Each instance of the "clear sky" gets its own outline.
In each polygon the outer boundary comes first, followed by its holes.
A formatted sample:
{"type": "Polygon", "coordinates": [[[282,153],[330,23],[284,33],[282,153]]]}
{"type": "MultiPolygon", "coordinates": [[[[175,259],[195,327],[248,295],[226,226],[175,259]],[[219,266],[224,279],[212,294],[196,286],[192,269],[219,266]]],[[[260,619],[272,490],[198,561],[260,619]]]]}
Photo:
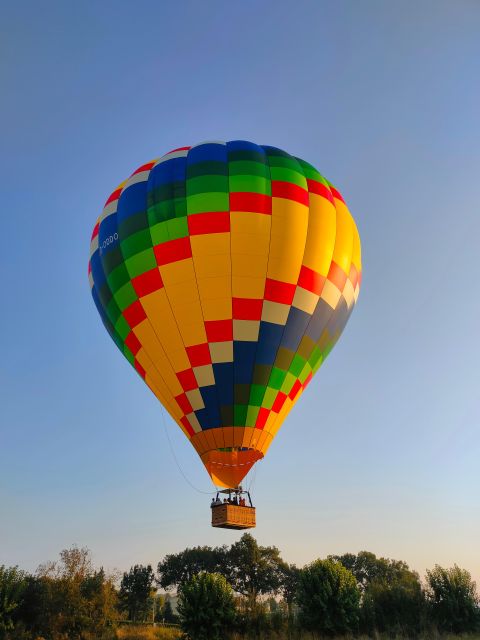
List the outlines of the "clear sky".
{"type": "MultiPolygon", "coordinates": [[[[166,554],[194,545],[232,543],[241,534],[210,529],[209,496],[195,492],[182,478],[169,448],[158,402],[107,337],[90,296],[87,268],[91,230],[108,194],[139,165],[173,148],[208,140],[245,139],[282,148],[312,163],[341,190],[358,224],[363,244],[363,285],[358,304],[341,339],[283,427],[252,481],[259,516],[255,535],[262,544],[277,544],[286,559],[299,564],[330,554],[364,549],[406,561],[421,573],[436,562],[448,566],[456,562],[480,578],[480,341],[479,251],[480,243],[480,79],[480,5],[476,0],[338,1],[155,2],[9,2],[0,9],[1,247],[0,562],[32,569],[73,543],[90,547],[98,564],[125,569],[134,563],[156,563],[166,554]]],[[[207,492],[212,488],[201,462],[169,416],[167,428],[181,468],[195,486],[207,492]]]]}

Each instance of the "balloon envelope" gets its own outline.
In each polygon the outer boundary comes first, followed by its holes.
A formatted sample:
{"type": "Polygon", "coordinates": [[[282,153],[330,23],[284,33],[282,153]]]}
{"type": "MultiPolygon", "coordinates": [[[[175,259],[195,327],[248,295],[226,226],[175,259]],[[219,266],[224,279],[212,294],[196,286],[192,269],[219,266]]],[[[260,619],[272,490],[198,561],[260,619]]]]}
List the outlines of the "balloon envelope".
{"type": "Polygon", "coordinates": [[[94,229],[90,249],[89,276],[94,302],[111,337],[195,447],[215,484],[235,488],[256,462],[264,456],[280,426],[338,339],[357,300],[361,277],[360,241],[356,226],[339,192],[311,165],[276,148],[241,141],[207,143],[180,148],[140,167],[110,195],[94,229]]]}

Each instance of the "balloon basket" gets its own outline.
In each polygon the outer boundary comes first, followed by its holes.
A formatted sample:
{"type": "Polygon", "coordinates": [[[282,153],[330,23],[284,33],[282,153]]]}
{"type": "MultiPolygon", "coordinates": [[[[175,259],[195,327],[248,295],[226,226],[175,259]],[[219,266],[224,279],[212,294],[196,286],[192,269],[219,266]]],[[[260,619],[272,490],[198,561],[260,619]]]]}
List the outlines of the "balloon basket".
{"type": "Polygon", "coordinates": [[[252,503],[249,493],[240,489],[233,490],[228,489],[218,492],[216,498],[211,505],[212,518],[211,523],[212,527],[239,530],[253,528],[256,526],[256,510],[252,503]],[[219,496],[220,493],[228,494],[230,497],[222,502],[219,496]],[[243,504],[240,504],[242,494],[248,496],[249,505],[246,504],[246,500],[243,500],[243,504]],[[235,495],[232,500],[232,493],[235,495]]]}

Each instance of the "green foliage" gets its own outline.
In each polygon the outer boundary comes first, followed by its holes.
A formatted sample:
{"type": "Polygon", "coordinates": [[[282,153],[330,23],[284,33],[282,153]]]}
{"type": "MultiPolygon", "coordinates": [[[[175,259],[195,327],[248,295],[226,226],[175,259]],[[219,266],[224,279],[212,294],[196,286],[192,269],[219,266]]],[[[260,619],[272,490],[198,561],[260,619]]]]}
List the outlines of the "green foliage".
{"type": "Polygon", "coordinates": [[[180,586],[189,581],[200,572],[221,573],[225,563],[225,558],[227,551],[226,547],[220,547],[212,548],[208,546],[189,548],[179,553],[167,555],[162,561],[158,563],[158,583],[164,590],[176,586],[180,586]]]}
{"type": "Polygon", "coordinates": [[[476,589],[476,585],[469,572],[460,568],[456,565],[448,569],[436,565],[434,569],[427,572],[427,595],[431,610],[432,617],[436,623],[440,631],[459,633],[471,632],[480,628],[479,607],[479,601],[476,589]]]}
{"type": "Polygon", "coordinates": [[[279,550],[275,547],[261,547],[251,534],[245,533],[238,542],[232,545],[226,556],[226,565],[224,569],[224,573],[235,591],[248,599],[251,603],[255,603],[258,595],[278,592],[281,586],[284,575],[285,564],[280,555],[279,550]]]}
{"type": "Polygon", "coordinates": [[[369,583],[364,592],[362,607],[362,626],[364,630],[371,633],[378,632],[384,632],[393,635],[403,635],[410,637],[420,634],[423,622],[425,609],[425,599],[418,576],[415,572],[404,570],[401,575],[396,576],[393,580],[376,579],[369,583]]]}
{"type": "Polygon", "coordinates": [[[39,636],[51,640],[109,640],[114,637],[114,622],[118,615],[116,609],[117,598],[112,578],[107,577],[103,569],[96,571],[92,567],[89,549],[72,548],[61,552],[59,562],[49,563],[40,567],[36,576],[29,576],[21,609],[21,619],[24,626],[35,638],[39,636]]]}
{"type": "Polygon", "coordinates": [[[377,558],[375,554],[365,551],[361,551],[357,555],[348,553],[340,556],[329,556],[329,559],[339,562],[354,575],[362,592],[374,581],[387,582],[393,581],[402,576],[405,571],[409,571],[408,565],[404,562],[391,559],[381,558],[377,558]]]}
{"type": "Polygon", "coordinates": [[[134,565],[129,572],[124,572],[120,587],[119,600],[121,609],[127,612],[129,620],[135,622],[144,620],[152,604],[151,599],[151,592],[155,577],[151,565],[144,566],[140,565],[134,565]]]}
{"type": "Polygon", "coordinates": [[[189,580],[180,587],[178,609],[182,628],[191,640],[223,640],[231,634],[235,619],[235,603],[232,589],[223,576],[218,574],[200,573],[189,580]]]}
{"type": "Polygon", "coordinates": [[[0,638],[6,637],[6,632],[13,629],[17,611],[22,603],[25,591],[28,584],[26,574],[18,569],[18,567],[12,567],[8,568],[3,565],[0,568],[0,638]]]}
{"type": "Polygon", "coordinates": [[[327,635],[344,634],[353,632],[357,629],[359,617],[360,592],[353,574],[340,563],[330,559],[325,560],[317,560],[303,569],[300,574],[297,600],[300,608],[300,620],[304,627],[309,630],[327,635]]]}

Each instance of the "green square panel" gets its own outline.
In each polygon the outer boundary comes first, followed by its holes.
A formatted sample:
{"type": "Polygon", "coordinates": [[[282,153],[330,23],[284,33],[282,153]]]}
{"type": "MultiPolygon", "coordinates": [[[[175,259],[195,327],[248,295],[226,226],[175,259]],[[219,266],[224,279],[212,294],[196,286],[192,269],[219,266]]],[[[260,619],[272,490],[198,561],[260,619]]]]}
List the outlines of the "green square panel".
{"type": "Polygon", "coordinates": [[[303,368],[299,376],[299,380],[303,386],[303,383],[304,385],[306,379],[308,376],[312,371],[310,364],[307,362],[303,368]]]}
{"type": "Polygon", "coordinates": [[[160,222],[154,225],[150,228],[150,232],[153,246],[157,245],[162,244],[170,239],[169,232],[168,221],[163,221],[165,222],[160,222]]]}
{"type": "Polygon", "coordinates": [[[154,252],[152,248],[149,248],[126,260],[125,264],[131,279],[132,278],[136,277],[156,267],[157,265],[154,252]]]}
{"type": "Polygon", "coordinates": [[[276,389],[280,390],[284,380],[287,372],[280,369],[276,367],[273,367],[270,378],[269,382],[269,386],[276,389]]]}
{"type": "Polygon", "coordinates": [[[244,405],[234,404],[234,426],[244,426],[246,421],[248,406],[244,405]]]}
{"type": "Polygon", "coordinates": [[[111,272],[107,279],[108,284],[112,292],[115,292],[128,282],[130,281],[130,277],[125,264],[121,264],[111,272]]]}
{"type": "Polygon", "coordinates": [[[204,161],[188,165],[186,170],[187,184],[190,179],[206,175],[221,175],[228,176],[228,166],[225,162],[217,161],[204,161]]]}
{"type": "Polygon", "coordinates": [[[187,217],[178,217],[180,218],[175,218],[166,222],[168,230],[169,238],[171,240],[186,237],[189,235],[188,224],[187,217]]]}
{"type": "Polygon", "coordinates": [[[115,299],[112,296],[112,298],[106,307],[105,310],[107,316],[113,325],[115,325],[118,319],[121,315],[121,311],[115,299]]]}
{"type": "Polygon", "coordinates": [[[171,219],[175,217],[176,205],[175,199],[168,199],[155,204],[148,209],[148,218],[150,227],[158,223],[171,219]]]}
{"type": "Polygon", "coordinates": [[[121,241],[121,249],[125,259],[127,259],[144,250],[152,247],[152,240],[149,229],[145,229],[138,232],[121,241]]]}
{"type": "Polygon", "coordinates": [[[291,365],[289,369],[290,372],[297,377],[298,377],[303,368],[304,365],[306,360],[301,356],[297,353],[294,357],[292,361],[291,365]]]}
{"type": "Polygon", "coordinates": [[[119,308],[122,312],[128,307],[136,300],[138,299],[135,291],[130,281],[128,283],[126,284],[114,294],[114,298],[117,303],[119,308]]]}
{"type": "Polygon", "coordinates": [[[271,409],[276,398],[278,394],[278,390],[268,387],[265,394],[262,404],[262,407],[267,409],[271,409]]]}
{"type": "Polygon", "coordinates": [[[218,192],[228,192],[228,180],[227,176],[219,175],[204,175],[194,178],[187,179],[187,198],[198,194],[218,192]]]}
{"type": "Polygon", "coordinates": [[[104,271],[107,276],[110,273],[117,267],[124,262],[124,257],[120,249],[120,246],[116,246],[115,248],[101,254],[101,260],[104,271]]]}
{"type": "Polygon", "coordinates": [[[126,345],[124,345],[123,350],[124,355],[130,363],[131,363],[133,367],[135,363],[135,358],[133,354],[130,350],[126,345]]]}
{"type": "Polygon", "coordinates": [[[251,175],[236,175],[234,176],[230,176],[229,183],[230,192],[250,192],[269,195],[271,191],[270,186],[270,181],[265,179],[264,177],[251,175]]]}
{"type": "Polygon", "coordinates": [[[266,386],[252,384],[251,387],[250,397],[249,404],[260,407],[262,403],[266,388],[266,386]]]}
{"type": "Polygon", "coordinates": [[[260,410],[260,406],[255,406],[249,405],[248,407],[246,420],[245,425],[246,426],[254,427],[260,410]]]}
{"type": "Polygon", "coordinates": [[[135,233],[148,227],[148,217],[146,211],[142,211],[127,218],[122,221],[118,228],[118,235],[122,241],[131,235],[135,233]]]}
{"type": "Polygon", "coordinates": [[[288,395],[290,392],[297,379],[297,377],[292,374],[293,373],[287,372],[286,376],[281,388],[281,392],[282,392],[288,395]]]}
{"type": "Polygon", "coordinates": [[[190,196],[187,197],[187,206],[188,214],[202,213],[207,212],[214,212],[229,211],[229,195],[227,191],[226,193],[220,192],[208,192],[190,196]]]}
{"type": "Polygon", "coordinates": [[[118,319],[115,325],[115,330],[122,340],[123,342],[131,331],[130,327],[124,317],[121,315],[118,319]]]}

